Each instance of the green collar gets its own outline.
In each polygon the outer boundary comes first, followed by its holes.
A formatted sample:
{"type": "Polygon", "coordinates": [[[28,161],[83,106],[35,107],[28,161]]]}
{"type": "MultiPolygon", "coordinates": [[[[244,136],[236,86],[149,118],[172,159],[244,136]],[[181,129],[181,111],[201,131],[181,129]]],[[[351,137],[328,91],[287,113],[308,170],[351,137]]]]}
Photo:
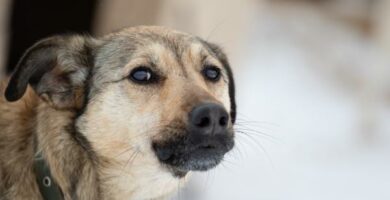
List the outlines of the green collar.
{"type": "Polygon", "coordinates": [[[63,199],[63,195],[59,187],[56,183],[52,176],[49,168],[46,162],[41,153],[38,153],[34,158],[34,169],[36,176],[36,180],[40,190],[40,192],[44,200],[61,200],[63,199]]]}

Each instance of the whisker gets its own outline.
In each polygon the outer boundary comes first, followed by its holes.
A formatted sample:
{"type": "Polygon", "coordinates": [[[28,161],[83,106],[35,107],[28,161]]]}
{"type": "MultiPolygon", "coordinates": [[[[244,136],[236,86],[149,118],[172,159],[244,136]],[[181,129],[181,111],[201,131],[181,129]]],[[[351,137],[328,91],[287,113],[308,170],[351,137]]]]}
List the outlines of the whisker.
{"type": "Polygon", "coordinates": [[[262,126],[264,128],[267,126],[277,127],[281,127],[280,125],[272,122],[262,121],[252,121],[240,119],[237,119],[235,125],[242,124],[248,124],[254,126],[262,126]]]}
{"type": "Polygon", "coordinates": [[[205,193],[205,192],[209,186],[210,182],[210,175],[211,171],[207,171],[205,182],[203,189],[203,193],[205,193]]]}
{"type": "Polygon", "coordinates": [[[123,173],[124,173],[127,166],[134,161],[137,156],[139,152],[140,151],[136,151],[132,154],[131,154],[129,158],[123,167],[121,171],[121,174],[119,175],[123,175],[123,173]]]}
{"type": "Polygon", "coordinates": [[[235,123],[234,128],[244,128],[250,130],[251,130],[265,134],[267,134],[257,129],[264,129],[270,130],[270,129],[262,127],[254,126],[249,124],[239,123],[237,124],[236,125],[235,123]],[[254,129],[255,127],[256,129],[254,129]]]}
{"type": "Polygon", "coordinates": [[[260,150],[265,154],[267,159],[272,167],[273,168],[274,168],[274,164],[268,152],[259,140],[256,140],[256,138],[253,138],[251,135],[247,134],[244,133],[243,135],[248,137],[241,137],[244,138],[248,139],[248,141],[252,142],[252,144],[256,145],[254,146],[260,149],[258,150],[260,150]]]}
{"type": "Polygon", "coordinates": [[[238,167],[237,163],[234,163],[234,162],[227,159],[228,158],[223,158],[221,164],[221,165],[227,169],[228,169],[227,164],[231,165],[235,167],[238,167]]]}
{"type": "Polygon", "coordinates": [[[248,135],[252,135],[250,136],[258,139],[265,139],[271,142],[276,144],[280,144],[280,141],[270,136],[265,135],[260,133],[253,132],[245,130],[236,130],[235,132],[241,134],[237,134],[235,135],[239,137],[243,134],[248,135]]]}
{"type": "Polygon", "coordinates": [[[253,130],[259,132],[261,132],[265,134],[264,132],[267,131],[267,132],[269,131],[273,131],[276,129],[266,127],[264,126],[258,126],[250,124],[242,123],[236,123],[233,127],[233,128],[238,129],[244,128],[247,129],[253,130]]]}
{"type": "Polygon", "coordinates": [[[181,194],[181,182],[179,179],[178,184],[178,199],[180,200],[182,195],[181,194]]]}

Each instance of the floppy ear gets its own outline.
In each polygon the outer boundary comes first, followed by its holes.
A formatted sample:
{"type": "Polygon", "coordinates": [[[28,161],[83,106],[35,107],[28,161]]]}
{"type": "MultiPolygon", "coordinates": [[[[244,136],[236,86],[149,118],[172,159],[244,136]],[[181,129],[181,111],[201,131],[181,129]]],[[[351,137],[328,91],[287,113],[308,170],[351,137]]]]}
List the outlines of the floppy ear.
{"type": "Polygon", "coordinates": [[[72,36],[57,36],[42,40],[38,42],[26,51],[19,62],[14,73],[11,78],[5,92],[5,96],[8,101],[17,101],[23,96],[29,84],[40,97],[54,107],[61,109],[74,108],[80,107],[82,103],[84,94],[84,85],[88,76],[89,72],[93,65],[93,50],[97,44],[96,40],[88,37],[74,35],[72,36]]]}

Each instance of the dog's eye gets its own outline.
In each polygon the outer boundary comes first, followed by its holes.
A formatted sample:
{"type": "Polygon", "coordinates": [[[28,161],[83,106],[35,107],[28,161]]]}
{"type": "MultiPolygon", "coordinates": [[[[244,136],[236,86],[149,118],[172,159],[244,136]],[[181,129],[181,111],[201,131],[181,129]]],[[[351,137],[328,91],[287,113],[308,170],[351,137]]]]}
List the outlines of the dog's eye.
{"type": "Polygon", "coordinates": [[[206,66],[202,71],[204,77],[208,80],[215,82],[219,80],[221,75],[220,70],[220,69],[214,66],[206,66]]]}
{"type": "Polygon", "coordinates": [[[130,74],[130,79],[135,82],[138,83],[145,84],[153,82],[155,79],[156,81],[156,76],[152,71],[152,70],[147,67],[143,66],[139,67],[138,67],[132,70],[130,74]]]}

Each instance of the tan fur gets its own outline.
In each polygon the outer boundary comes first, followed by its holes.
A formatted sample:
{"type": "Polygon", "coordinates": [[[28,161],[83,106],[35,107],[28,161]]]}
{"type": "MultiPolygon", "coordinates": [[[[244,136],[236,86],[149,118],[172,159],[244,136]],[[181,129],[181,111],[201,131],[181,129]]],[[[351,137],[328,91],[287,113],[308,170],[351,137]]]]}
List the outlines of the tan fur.
{"type": "MultiPolygon", "coordinates": [[[[28,89],[22,100],[14,103],[9,103],[2,97],[0,97],[0,114],[1,112],[0,125],[1,130],[0,133],[0,171],[2,184],[0,184],[0,193],[5,195],[5,197],[0,196],[0,199],[11,197],[15,197],[15,199],[39,199],[40,197],[39,191],[35,182],[35,177],[33,173],[32,162],[34,154],[32,143],[33,139],[33,133],[30,131],[35,124],[35,117],[36,113],[33,108],[37,106],[38,98],[34,95],[32,90],[28,89]]],[[[0,84],[0,89],[1,93],[4,93],[5,84],[4,82],[0,84]]]]}
{"type": "MultiPolygon", "coordinates": [[[[181,126],[186,122],[188,113],[194,105],[205,102],[215,102],[221,104],[230,112],[230,104],[226,71],[222,71],[224,79],[214,84],[206,83],[200,73],[202,66],[205,62],[223,68],[222,63],[199,42],[189,35],[159,27],[136,27],[106,36],[103,40],[113,40],[119,38],[136,38],[138,43],[129,62],[118,68],[103,63],[91,78],[91,98],[82,115],[78,117],[78,111],[82,106],[85,93],[83,86],[76,87],[70,102],[65,109],[56,105],[61,101],[52,101],[51,94],[43,93],[38,95],[30,87],[21,100],[9,104],[2,96],[0,103],[0,176],[7,178],[0,180],[0,199],[41,199],[32,167],[34,154],[37,150],[42,153],[66,199],[73,199],[75,195],[79,199],[138,199],[164,199],[185,183],[189,175],[181,179],[173,176],[167,168],[159,163],[150,145],[152,140],[163,140],[176,134],[174,131],[167,135],[161,132],[164,127],[176,123],[181,126]],[[126,78],[132,69],[140,65],[147,66],[152,59],[165,78],[163,84],[147,88],[134,84],[126,78]],[[144,35],[155,34],[163,37],[182,51],[180,59],[171,48],[144,35]],[[72,127],[85,136],[91,146],[93,153],[81,145],[72,133],[72,127]],[[77,189],[72,187],[74,178],[77,178],[77,189]]],[[[67,65],[63,63],[49,73],[62,74],[64,70],[57,69],[67,65]]],[[[79,47],[82,42],[78,40],[74,47],[79,47]]],[[[0,94],[4,93],[3,85],[0,94]]]]}

